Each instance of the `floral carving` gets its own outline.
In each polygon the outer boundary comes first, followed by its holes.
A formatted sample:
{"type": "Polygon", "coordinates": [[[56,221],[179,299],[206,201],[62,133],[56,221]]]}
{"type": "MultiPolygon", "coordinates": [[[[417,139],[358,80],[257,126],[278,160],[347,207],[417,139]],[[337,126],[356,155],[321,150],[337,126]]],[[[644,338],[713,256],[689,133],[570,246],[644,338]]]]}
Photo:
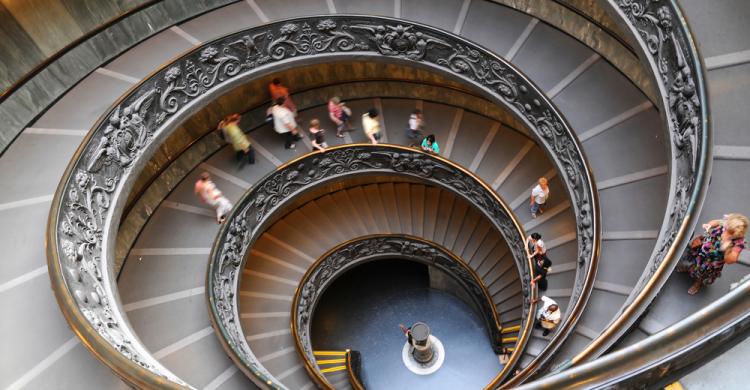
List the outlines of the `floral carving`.
{"type": "Polygon", "coordinates": [[[507,101],[517,106],[518,108],[525,109],[522,103],[518,101],[519,95],[519,86],[515,79],[515,73],[499,61],[487,55],[482,53],[478,50],[461,45],[456,45],[451,55],[446,58],[439,58],[436,62],[440,65],[446,66],[454,72],[464,74],[472,80],[478,81],[488,88],[499,94],[507,101]]]}
{"type": "MultiPolygon", "coordinates": [[[[150,364],[150,370],[180,383],[152,357],[137,353],[146,349],[121,329],[119,308],[112,306],[114,292],[106,290],[101,280],[110,260],[102,250],[102,239],[121,210],[112,210],[110,203],[137,174],[133,169],[151,146],[152,140],[166,128],[165,123],[188,105],[216,90],[228,81],[247,76],[258,67],[294,57],[364,52],[433,64],[484,87],[529,123],[546,146],[554,145],[553,160],[565,172],[564,179],[578,190],[570,194],[576,214],[585,216],[578,228],[579,238],[593,239],[595,228],[591,216],[597,210],[592,198],[591,181],[571,131],[546,99],[508,64],[481,48],[433,28],[377,17],[330,16],[307,18],[265,25],[227,36],[190,52],[131,91],[97,128],[71,169],[57,215],[58,249],[69,291],[88,312],[87,317],[109,343],[138,364],[150,364]]],[[[288,199],[312,184],[357,171],[389,171],[428,179],[459,192],[469,200],[485,207],[487,215],[495,218],[502,215],[502,208],[481,193],[484,188],[445,168],[439,161],[382,149],[359,148],[335,150],[299,162],[293,167],[275,173],[254,191],[236,214],[246,220],[246,225],[232,225],[232,239],[226,236],[221,250],[226,252],[212,272],[210,283],[225,286],[207,290],[222,299],[213,301],[218,308],[223,327],[236,321],[236,298],[231,292],[238,276],[230,270],[239,262],[262,221],[288,199]]],[[[688,74],[685,70],[684,82],[675,84],[675,107],[693,102],[688,74]]],[[[511,237],[515,227],[499,221],[497,226],[511,243],[523,238],[511,237]]],[[[590,264],[591,245],[579,246],[579,261],[590,264]]],[[[247,363],[264,377],[265,373],[249,354],[241,352],[247,363]]],[[[231,342],[234,352],[244,349],[241,338],[231,342]]],[[[523,259],[523,249],[514,250],[514,258],[523,259]]],[[[686,130],[684,139],[690,140],[693,133],[686,130]]],[[[681,110],[689,117],[690,109],[681,110]]],[[[684,122],[683,117],[676,117],[677,122],[684,122]]]]}
{"type": "MultiPolygon", "coordinates": [[[[104,167],[114,165],[124,168],[130,165],[150,140],[154,129],[149,129],[146,125],[145,119],[151,105],[156,90],[147,91],[124,108],[118,106],[110,116],[108,123],[104,129],[98,144],[94,149],[87,167],[88,172],[97,172],[104,167]]],[[[83,175],[87,177],[85,173],[79,171],[78,175],[83,175]]]]}
{"type": "Polygon", "coordinates": [[[444,40],[435,36],[422,31],[418,31],[415,26],[405,26],[401,24],[395,25],[383,24],[379,25],[363,24],[353,24],[349,27],[354,30],[358,30],[367,32],[367,38],[375,44],[375,49],[381,54],[391,56],[402,56],[411,60],[423,60],[429,48],[439,46],[450,48],[450,44],[444,40]]]}
{"type": "Polygon", "coordinates": [[[337,28],[336,22],[331,19],[323,19],[317,23],[313,29],[308,22],[294,23],[288,23],[279,28],[279,35],[276,39],[271,35],[267,36],[271,40],[267,50],[269,55],[276,60],[294,56],[320,53],[328,51],[350,51],[356,49],[366,49],[366,45],[357,42],[355,38],[349,33],[337,28]]]}
{"type": "Polygon", "coordinates": [[[670,5],[659,5],[663,1],[627,0],[618,0],[617,4],[639,33],[644,42],[648,52],[653,58],[660,73],[660,80],[668,92],[667,101],[669,118],[673,134],[672,139],[681,158],[682,153],[688,156],[689,166],[693,172],[697,171],[698,138],[702,130],[701,121],[701,102],[697,92],[693,69],[697,69],[696,59],[692,57],[688,51],[684,49],[679,36],[686,33],[682,30],[673,28],[674,10],[670,5]],[[686,58],[693,58],[687,62],[686,58]]]}
{"type": "Polygon", "coordinates": [[[318,301],[327,287],[334,279],[354,266],[372,259],[398,256],[438,267],[454,277],[469,291],[474,302],[481,307],[489,330],[492,343],[501,338],[500,330],[495,324],[493,303],[488,300],[481,280],[475,278],[465,265],[455,260],[455,256],[428,242],[403,236],[394,235],[370,237],[357,240],[337,249],[320,261],[317,265],[300,284],[301,291],[293,306],[297,330],[297,336],[303,352],[310,361],[315,361],[310,338],[310,320],[318,301]]]}

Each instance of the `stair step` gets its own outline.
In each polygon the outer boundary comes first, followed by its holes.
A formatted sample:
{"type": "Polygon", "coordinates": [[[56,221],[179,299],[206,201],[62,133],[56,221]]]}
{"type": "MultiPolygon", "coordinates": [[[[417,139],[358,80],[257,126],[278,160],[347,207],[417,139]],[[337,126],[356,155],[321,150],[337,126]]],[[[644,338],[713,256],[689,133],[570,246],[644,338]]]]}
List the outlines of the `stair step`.
{"type": "Polygon", "coordinates": [[[401,231],[405,234],[413,235],[411,205],[411,198],[410,183],[396,183],[394,186],[395,194],[397,201],[397,212],[400,221],[401,231]]]}

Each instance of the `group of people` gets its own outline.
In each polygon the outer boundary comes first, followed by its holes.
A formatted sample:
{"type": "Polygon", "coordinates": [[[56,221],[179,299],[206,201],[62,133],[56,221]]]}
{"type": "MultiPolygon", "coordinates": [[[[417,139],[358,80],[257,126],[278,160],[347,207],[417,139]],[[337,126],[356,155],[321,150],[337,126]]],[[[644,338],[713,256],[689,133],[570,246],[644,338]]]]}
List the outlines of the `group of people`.
{"type": "MultiPolygon", "coordinates": [[[[551,268],[552,264],[547,255],[547,249],[543,241],[540,233],[536,232],[527,237],[527,242],[529,257],[533,264],[533,278],[531,281],[531,286],[536,286],[539,291],[546,291],[548,286],[547,275],[551,268]]],[[[557,303],[553,299],[546,296],[542,296],[536,299],[533,303],[541,302],[541,305],[537,311],[535,327],[543,329],[543,336],[546,336],[558,326],[561,320],[561,312],[557,303]]],[[[530,211],[533,219],[544,212],[543,207],[549,198],[550,192],[548,181],[545,177],[540,177],[531,191],[530,202],[530,211]]]]}
{"type": "MultiPolygon", "coordinates": [[[[269,92],[274,103],[268,112],[268,116],[273,122],[275,131],[285,136],[285,148],[295,148],[295,142],[300,139],[302,131],[297,122],[298,115],[295,104],[289,94],[289,90],[283,85],[279,79],[274,79],[269,86],[269,92]]],[[[336,128],[336,137],[343,138],[345,132],[354,131],[351,123],[352,111],[337,95],[329,99],[327,106],[329,118],[336,128]]],[[[430,153],[439,154],[440,150],[434,134],[422,138],[422,134],[425,124],[421,110],[415,110],[410,116],[407,128],[407,135],[410,139],[421,138],[420,149],[430,153]]],[[[371,144],[378,144],[382,138],[382,130],[379,110],[372,108],[364,113],[361,118],[362,130],[371,144]]],[[[325,139],[325,132],[318,118],[314,118],[309,123],[308,131],[310,136],[313,149],[319,151],[325,151],[328,145],[325,139]]]]}
{"type": "MultiPolygon", "coordinates": [[[[288,88],[276,77],[269,85],[269,93],[271,97],[272,105],[267,111],[267,119],[273,123],[274,131],[284,137],[284,145],[286,149],[295,149],[297,141],[301,140],[303,132],[299,125],[297,109],[288,88]]],[[[255,163],[255,151],[249,138],[240,127],[241,114],[230,114],[220,121],[217,127],[226,142],[232,145],[239,170],[246,165],[255,163]]],[[[216,210],[218,223],[222,223],[233,206],[216,186],[209,173],[204,172],[195,184],[195,193],[203,202],[210,205],[216,210]]],[[[414,110],[410,116],[406,132],[409,139],[421,139],[419,146],[423,151],[434,154],[440,154],[440,149],[434,135],[422,136],[425,124],[421,110],[414,110]]],[[[329,117],[336,129],[336,137],[343,138],[345,132],[353,131],[351,123],[352,111],[337,95],[329,99],[327,106],[329,117]]],[[[373,108],[363,114],[361,120],[362,128],[369,141],[373,144],[379,143],[382,137],[380,114],[377,109],[373,108]]],[[[326,133],[318,118],[313,118],[307,127],[313,151],[325,151],[328,147],[325,137],[326,133]]]]}
{"type": "MultiPolygon", "coordinates": [[[[724,265],[736,263],[745,246],[744,237],[748,224],[748,218],[740,214],[728,214],[722,219],[710,221],[703,225],[704,232],[693,239],[676,271],[688,273],[693,282],[688,291],[692,295],[698,293],[704,286],[712,284],[721,275],[724,265]]],[[[302,130],[297,123],[298,113],[287,87],[277,78],[268,85],[273,105],[268,111],[269,119],[273,121],[274,130],[284,136],[285,148],[295,148],[296,142],[302,138],[302,130]]],[[[226,141],[232,145],[239,168],[255,163],[255,152],[249,139],[239,126],[241,115],[233,114],[223,119],[218,125],[226,141]]],[[[208,173],[203,173],[195,185],[195,192],[200,199],[215,208],[218,223],[223,222],[232,205],[216,187],[208,173]]],[[[440,154],[440,148],[433,133],[424,137],[425,120],[422,111],[417,109],[410,114],[405,132],[408,139],[415,141],[412,145],[428,153],[440,154]]],[[[526,239],[535,265],[533,283],[543,292],[547,287],[546,275],[552,264],[546,254],[546,249],[539,233],[533,233],[526,239]]],[[[336,128],[336,137],[343,138],[344,132],[353,131],[351,124],[352,111],[338,96],[329,99],[327,106],[329,118],[336,128]]],[[[544,207],[550,195],[548,180],[541,176],[531,191],[529,206],[532,219],[544,213],[544,207]]],[[[371,108],[361,116],[362,129],[372,145],[380,142],[382,135],[380,115],[377,109],[371,108]]],[[[559,306],[549,297],[542,297],[543,305],[539,314],[540,324],[548,331],[555,327],[549,324],[559,323],[559,306]],[[541,321],[541,317],[554,319],[551,321],[541,321]]],[[[310,141],[314,150],[325,151],[328,146],[320,120],[316,118],[309,122],[310,141]]]]}
{"type": "MultiPolygon", "coordinates": [[[[526,244],[528,248],[529,258],[533,264],[533,277],[530,283],[540,291],[546,291],[548,287],[547,279],[547,275],[551,268],[552,264],[547,255],[547,249],[540,233],[534,232],[527,237],[526,244]]],[[[535,327],[543,330],[543,336],[546,336],[558,326],[561,320],[561,312],[557,303],[553,299],[545,296],[535,299],[532,303],[542,302],[535,315],[535,327]]]]}
{"type": "MultiPolygon", "coordinates": [[[[750,222],[746,216],[736,213],[726,215],[721,219],[712,220],[702,225],[703,232],[692,239],[676,269],[677,273],[687,273],[692,281],[687,293],[695,296],[703,287],[713,284],[721,275],[725,265],[737,263],[741,253],[746,244],[744,238],[750,222]]],[[[541,291],[547,291],[547,275],[551,268],[552,263],[546,254],[547,250],[540,234],[532,233],[527,239],[529,258],[533,261],[534,269],[531,285],[536,287],[541,291]]],[[[558,303],[546,296],[541,296],[532,303],[542,302],[536,313],[535,327],[543,329],[543,336],[546,336],[558,326],[561,320],[561,314],[558,303]]]]}

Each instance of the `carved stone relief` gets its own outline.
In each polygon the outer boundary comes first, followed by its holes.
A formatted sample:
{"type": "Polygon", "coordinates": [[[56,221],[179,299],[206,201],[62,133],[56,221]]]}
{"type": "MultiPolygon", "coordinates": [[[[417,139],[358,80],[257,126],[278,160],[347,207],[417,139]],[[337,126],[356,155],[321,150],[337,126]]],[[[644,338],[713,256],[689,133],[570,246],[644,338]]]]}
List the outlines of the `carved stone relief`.
{"type": "MultiPolygon", "coordinates": [[[[304,18],[269,24],[224,37],[194,50],[153,75],[131,91],[94,131],[72,163],[62,191],[58,196],[54,232],[58,246],[54,251],[63,271],[68,295],[75,297],[78,308],[65,309],[84,316],[106,342],[133,362],[157,375],[167,375],[170,380],[181,383],[149,355],[119,320],[121,309],[113,305],[115,292],[109,291],[103,282],[110,259],[102,251],[102,238],[115,227],[107,224],[123,211],[110,208],[110,202],[133,176],[132,171],[154,140],[159,138],[168,119],[181,115],[188,104],[212,94],[230,81],[250,77],[257,68],[272,66],[277,61],[317,56],[365,53],[428,64],[479,85],[526,122],[550,154],[567,186],[577,217],[578,257],[580,273],[572,301],[582,302],[581,280],[590,272],[597,238],[593,182],[575,137],[561,116],[547,99],[513,67],[484,49],[460,38],[430,27],[387,18],[342,16],[304,18]]],[[[258,205],[245,215],[245,220],[259,220],[282,200],[315,178],[368,166],[375,161],[400,169],[411,175],[427,175],[432,170],[444,185],[463,190],[468,199],[486,207],[488,215],[498,217],[499,210],[482,193],[483,189],[469,185],[465,179],[424,158],[416,158],[409,154],[380,152],[368,157],[343,153],[320,158],[312,171],[307,166],[284,170],[285,178],[278,173],[264,181],[262,195],[252,200],[258,205]]],[[[214,270],[225,275],[225,284],[237,278],[228,271],[238,259],[229,259],[214,270]]],[[[231,313],[234,303],[223,300],[216,302],[218,313],[231,313]]],[[[498,220],[498,227],[507,238],[514,229],[498,220]]],[[[522,248],[514,251],[515,259],[523,259],[522,248]]],[[[245,228],[240,225],[231,225],[235,233],[245,228]]],[[[242,243],[250,239],[244,236],[232,239],[242,243]]],[[[689,88],[680,92],[689,100],[689,88]]],[[[233,298],[230,292],[216,296],[233,298]]],[[[230,245],[224,236],[222,246],[230,245]]],[[[222,319],[233,319],[222,314],[222,319]]]]}
{"type": "Polygon", "coordinates": [[[376,258],[403,258],[420,262],[440,268],[457,279],[470,294],[475,302],[481,309],[489,328],[492,344],[501,338],[499,329],[497,329],[493,315],[493,303],[487,299],[483,288],[482,281],[474,277],[465,265],[444,249],[425,241],[408,236],[386,236],[366,237],[346,244],[336,249],[320,260],[312,271],[308,271],[307,277],[300,282],[300,293],[292,308],[295,314],[297,332],[296,336],[303,352],[311,362],[315,362],[310,337],[310,321],[316,306],[326,288],[340,275],[358,265],[376,258]]]}

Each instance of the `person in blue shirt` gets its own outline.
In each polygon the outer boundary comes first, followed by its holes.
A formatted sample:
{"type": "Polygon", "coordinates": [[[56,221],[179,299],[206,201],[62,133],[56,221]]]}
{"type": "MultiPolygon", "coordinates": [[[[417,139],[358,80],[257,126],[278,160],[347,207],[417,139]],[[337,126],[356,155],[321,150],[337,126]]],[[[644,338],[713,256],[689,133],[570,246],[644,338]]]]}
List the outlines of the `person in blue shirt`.
{"type": "Polygon", "coordinates": [[[434,135],[432,133],[423,139],[421,146],[421,149],[426,152],[435,154],[439,154],[440,153],[440,149],[438,143],[437,143],[434,135]]]}

